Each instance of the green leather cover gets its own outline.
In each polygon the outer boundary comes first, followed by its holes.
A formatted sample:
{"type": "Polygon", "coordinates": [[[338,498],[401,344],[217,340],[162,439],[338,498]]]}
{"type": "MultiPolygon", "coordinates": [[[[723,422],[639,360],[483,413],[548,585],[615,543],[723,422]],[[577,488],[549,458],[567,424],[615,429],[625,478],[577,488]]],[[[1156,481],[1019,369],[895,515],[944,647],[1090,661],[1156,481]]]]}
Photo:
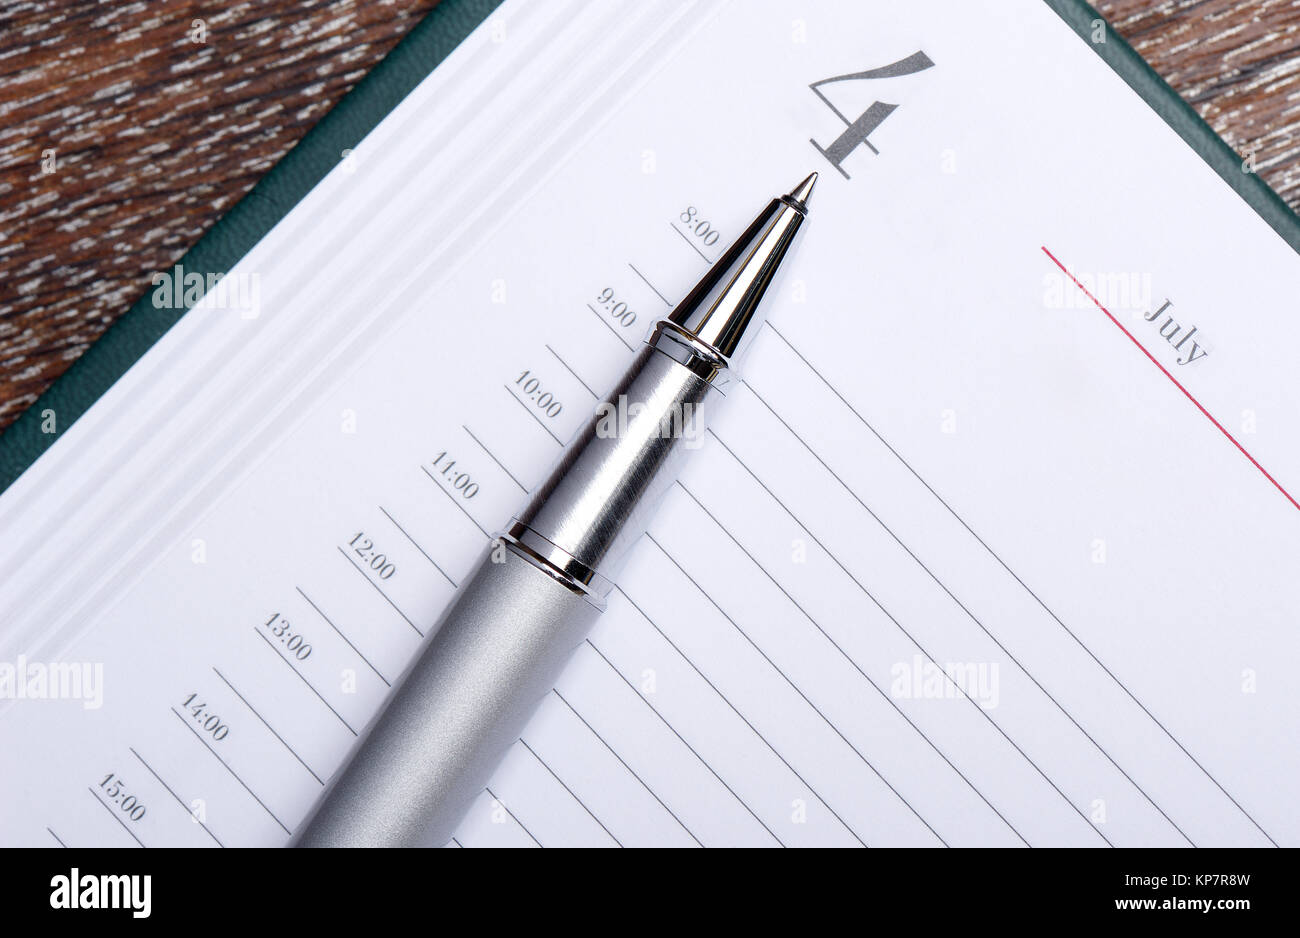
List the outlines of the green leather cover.
{"type": "MultiPolygon", "coordinates": [[[[355,145],[497,6],[501,0],[443,0],[409,35],[346,96],[225,216],[180,260],[186,271],[219,272],[231,269],[339,160],[341,152],[355,145]]],[[[6,488],[177,320],[185,309],[155,309],[147,289],[142,297],[0,436],[0,491],[6,488]],[[57,433],[42,433],[42,412],[55,412],[57,433]]],[[[1300,220],[1260,177],[1242,170],[1242,160],[1147,64],[1117,33],[1107,27],[1105,43],[1093,43],[1090,37],[1100,16],[1085,0],[1044,0],[1294,248],[1300,252],[1300,220]]]]}

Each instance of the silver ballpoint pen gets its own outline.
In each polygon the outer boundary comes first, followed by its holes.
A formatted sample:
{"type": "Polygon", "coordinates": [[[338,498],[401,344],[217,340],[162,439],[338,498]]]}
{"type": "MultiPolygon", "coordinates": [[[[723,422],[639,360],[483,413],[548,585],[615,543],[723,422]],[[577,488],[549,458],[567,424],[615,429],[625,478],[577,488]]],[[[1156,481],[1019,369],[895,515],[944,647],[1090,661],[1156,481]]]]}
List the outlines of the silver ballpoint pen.
{"type": "Polygon", "coordinates": [[[773,199],[669,316],[657,322],[623,377],[503,534],[493,541],[472,577],[461,588],[433,634],[297,834],[296,846],[440,846],[449,841],[461,820],[599,615],[630,547],[640,538],[685,458],[735,379],[735,363],[760,326],[759,306],[803,222],[817,174],[813,173],[786,195],[773,199]]]}

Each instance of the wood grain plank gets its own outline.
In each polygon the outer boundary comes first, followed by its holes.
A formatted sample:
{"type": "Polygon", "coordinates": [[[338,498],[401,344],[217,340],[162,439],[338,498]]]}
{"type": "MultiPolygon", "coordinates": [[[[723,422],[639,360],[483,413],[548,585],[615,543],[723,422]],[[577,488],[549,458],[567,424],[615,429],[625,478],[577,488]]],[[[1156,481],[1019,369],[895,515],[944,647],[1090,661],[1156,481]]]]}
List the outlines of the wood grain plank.
{"type": "Polygon", "coordinates": [[[316,2],[237,2],[219,7],[181,0],[105,4],[91,0],[35,0],[0,4],[0,428],[8,424],[148,287],[153,271],[167,269],[328,111],[438,0],[320,0],[316,2]],[[46,171],[52,149],[55,172],[46,171]]]}
{"type": "Polygon", "coordinates": [[[1155,69],[1244,158],[1253,155],[1256,171],[1295,209],[1300,211],[1300,3],[1290,0],[1101,0],[1094,5],[1155,69]]]}

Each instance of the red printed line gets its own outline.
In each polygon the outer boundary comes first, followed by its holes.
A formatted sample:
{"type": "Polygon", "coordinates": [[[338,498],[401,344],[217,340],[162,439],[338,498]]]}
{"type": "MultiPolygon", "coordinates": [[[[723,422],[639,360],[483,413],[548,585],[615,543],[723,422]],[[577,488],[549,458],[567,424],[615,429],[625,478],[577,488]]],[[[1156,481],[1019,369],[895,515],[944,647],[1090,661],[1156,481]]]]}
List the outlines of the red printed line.
{"type": "Polygon", "coordinates": [[[1044,245],[1042,250],[1056,265],[1110,320],[1127,337],[1250,462],[1293,506],[1300,510],[1300,503],[1287,492],[1282,486],[1224,427],[1114,316],[1069,271],[1044,245]]]}

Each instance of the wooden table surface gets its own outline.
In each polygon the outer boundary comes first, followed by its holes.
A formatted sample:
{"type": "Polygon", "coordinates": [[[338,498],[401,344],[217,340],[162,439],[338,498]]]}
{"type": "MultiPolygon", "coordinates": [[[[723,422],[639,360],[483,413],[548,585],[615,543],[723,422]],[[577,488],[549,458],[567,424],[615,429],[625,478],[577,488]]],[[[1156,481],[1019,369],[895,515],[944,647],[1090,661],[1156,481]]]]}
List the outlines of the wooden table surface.
{"type": "MultiPolygon", "coordinates": [[[[239,0],[215,11],[191,0],[156,0],[102,4],[93,0],[14,0],[0,7],[0,429],[7,425],[149,287],[152,272],[167,269],[432,7],[438,0],[239,0]]],[[[1300,3],[1295,0],[1097,0],[1096,7],[1243,157],[1253,150],[1258,171],[1291,205],[1300,210],[1300,3]]]]}

